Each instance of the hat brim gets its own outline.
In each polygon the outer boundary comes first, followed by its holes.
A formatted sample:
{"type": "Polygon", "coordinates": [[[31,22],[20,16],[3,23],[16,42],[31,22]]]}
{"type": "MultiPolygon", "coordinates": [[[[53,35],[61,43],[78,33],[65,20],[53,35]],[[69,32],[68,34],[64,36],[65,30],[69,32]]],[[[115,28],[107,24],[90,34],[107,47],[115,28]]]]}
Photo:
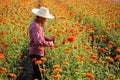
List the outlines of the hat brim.
{"type": "Polygon", "coordinates": [[[44,15],[39,12],[39,9],[32,9],[32,13],[36,15],[41,17],[50,19],[54,19],[54,16],[52,14],[44,15]]]}

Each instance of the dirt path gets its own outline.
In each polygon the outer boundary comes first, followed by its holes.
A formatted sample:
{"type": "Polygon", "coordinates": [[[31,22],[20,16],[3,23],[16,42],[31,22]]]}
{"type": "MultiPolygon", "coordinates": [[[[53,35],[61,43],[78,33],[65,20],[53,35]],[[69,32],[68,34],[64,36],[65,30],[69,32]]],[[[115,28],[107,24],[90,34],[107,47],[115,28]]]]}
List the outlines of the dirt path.
{"type": "Polygon", "coordinates": [[[32,76],[32,71],[33,73],[32,66],[32,62],[29,60],[25,63],[24,68],[24,74],[22,74],[19,78],[18,76],[17,80],[31,80],[32,76]]]}

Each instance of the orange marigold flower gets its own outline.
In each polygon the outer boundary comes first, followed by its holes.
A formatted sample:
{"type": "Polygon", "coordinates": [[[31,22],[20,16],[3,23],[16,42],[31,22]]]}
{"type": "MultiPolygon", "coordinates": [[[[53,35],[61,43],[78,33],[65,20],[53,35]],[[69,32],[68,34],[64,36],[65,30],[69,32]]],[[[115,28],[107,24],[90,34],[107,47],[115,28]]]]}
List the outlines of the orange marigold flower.
{"type": "Polygon", "coordinates": [[[18,55],[20,58],[23,54],[22,53],[18,53],[18,55]]]}
{"type": "Polygon", "coordinates": [[[113,41],[109,41],[109,44],[114,45],[115,43],[113,41]]]}
{"type": "Polygon", "coordinates": [[[13,73],[10,73],[9,76],[13,78],[17,78],[17,75],[13,73]]]}
{"type": "Polygon", "coordinates": [[[0,59],[4,59],[4,54],[0,54],[0,59]]]}
{"type": "Polygon", "coordinates": [[[51,77],[53,78],[60,79],[62,76],[59,74],[52,74],[51,77]]]}
{"type": "Polygon", "coordinates": [[[84,54],[80,54],[80,57],[84,57],[84,54]]]}
{"type": "Polygon", "coordinates": [[[91,73],[86,73],[86,76],[91,79],[95,78],[93,77],[95,76],[91,73]]]}
{"type": "Polygon", "coordinates": [[[2,68],[1,70],[6,72],[8,70],[6,68],[2,68]]]}
{"type": "Polygon", "coordinates": [[[79,59],[80,57],[81,56],[75,55],[74,58],[79,59]]]}
{"type": "Polygon", "coordinates": [[[89,54],[91,55],[92,59],[98,59],[98,55],[97,57],[94,53],[89,54]]]}
{"type": "Polygon", "coordinates": [[[86,46],[87,51],[88,50],[92,50],[92,47],[90,46],[86,46]]]}
{"type": "Polygon", "coordinates": [[[79,72],[79,69],[75,68],[74,70],[75,72],[79,72]]]}
{"type": "Polygon", "coordinates": [[[85,58],[83,57],[79,59],[82,61],[85,61],[85,58]]]}
{"type": "Polygon", "coordinates": [[[107,51],[103,48],[98,48],[100,51],[105,52],[107,51]]]}
{"type": "Polygon", "coordinates": [[[6,68],[2,68],[0,71],[0,74],[7,71],[7,69],[6,68]]]}
{"type": "Polygon", "coordinates": [[[90,61],[91,63],[95,61],[94,59],[90,59],[90,61]]]}
{"type": "Polygon", "coordinates": [[[29,58],[27,57],[29,56],[24,56],[25,59],[29,58]]]}
{"type": "Polygon", "coordinates": [[[68,36],[67,40],[70,42],[73,42],[77,39],[73,36],[68,36]]]}
{"type": "Polygon", "coordinates": [[[74,49],[78,49],[80,47],[78,46],[74,46],[74,49]]]}
{"type": "Polygon", "coordinates": [[[109,62],[104,62],[104,65],[107,65],[108,63],[109,62]]]}
{"type": "Polygon", "coordinates": [[[118,60],[120,60],[120,55],[117,55],[116,58],[118,60]]]}
{"type": "Polygon", "coordinates": [[[54,68],[54,72],[60,72],[62,70],[60,68],[56,68],[55,70],[54,68]]]}
{"type": "Polygon", "coordinates": [[[119,47],[115,50],[118,52],[120,52],[120,47],[119,47]]]}
{"type": "Polygon", "coordinates": [[[67,48],[67,50],[66,48],[64,52],[67,53],[71,53],[71,52],[70,48],[67,48]]]}
{"type": "Polygon", "coordinates": [[[37,58],[32,58],[32,60],[33,62],[37,60],[37,58]]]}
{"type": "Polygon", "coordinates": [[[107,37],[103,35],[100,35],[101,40],[102,39],[105,39],[107,37]]]}
{"type": "Polygon", "coordinates": [[[61,43],[64,44],[68,41],[65,40],[61,43]]]}
{"type": "Polygon", "coordinates": [[[55,78],[56,75],[55,74],[51,74],[51,77],[54,78],[55,78]]]}
{"type": "Polygon", "coordinates": [[[19,66],[19,67],[17,68],[21,70],[25,68],[21,66],[19,66]]]}
{"type": "Polygon", "coordinates": [[[36,62],[35,60],[35,64],[42,64],[42,61],[41,60],[37,60],[36,62]]]}
{"type": "Polygon", "coordinates": [[[54,68],[60,68],[60,65],[57,64],[52,67],[54,68]]]}
{"type": "Polygon", "coordinates": [[[59,79],[59,78],[63,77],[59,74],[57,74],[55,78],[59,79]]]}
{"type": "Polygon", "coordinates": [[[68,62],[63,62],[63,65],[68,65],[68,62]]]}
{"type": "Polygon", "coordinates": [[[97,60],[98,63],[102,64],[103,62],[101,60],[97,60]]]}
{"type": "Polygon", "coordinates": [[[99,37],[98,35],[94,35],[95,40],[96,38],[100,38],[99,37]]]}
{"type": "Polygon", "coordinates": [[[111,61],[109,62],[114,62],[114,59],[110,57],[106,57],[106,60],[111,61]]]}
{"type": "Polygon", "coordinates": [[[109,74],[108,77],[108,79],[113,79],[113,74],[109,74]]]}

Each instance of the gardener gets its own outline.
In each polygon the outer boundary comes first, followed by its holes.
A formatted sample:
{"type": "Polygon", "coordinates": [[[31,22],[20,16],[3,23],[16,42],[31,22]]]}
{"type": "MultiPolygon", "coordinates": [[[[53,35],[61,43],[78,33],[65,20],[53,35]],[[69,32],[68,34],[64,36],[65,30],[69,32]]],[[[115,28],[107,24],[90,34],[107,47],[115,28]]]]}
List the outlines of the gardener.
{"type": "Polygon", "coordinates": [[[45,23],[47,19],[54,19],[54,16],[53,15],[49,13],[49,9],[45,7],[41,7],[40,9],[35,9],[37,8],[32,9],[32,11],[36,16],[32,23],[31,24],[29,28],[30,40],[30,44],[29,53],[31,60],[32,58],[33,64],[33,73],[32,80],[36,79],[41,80],[42,80],[41,77],[39,70],[38,64],[37,66],[35,63],[35,61],[39,60],[43,57],[45,56],[45,49],[43,48],[48,47],[55,45],[54,44],[55,38],[48,38],[44,36],[44,27],[43,29],[44,23],[45,23]]]}

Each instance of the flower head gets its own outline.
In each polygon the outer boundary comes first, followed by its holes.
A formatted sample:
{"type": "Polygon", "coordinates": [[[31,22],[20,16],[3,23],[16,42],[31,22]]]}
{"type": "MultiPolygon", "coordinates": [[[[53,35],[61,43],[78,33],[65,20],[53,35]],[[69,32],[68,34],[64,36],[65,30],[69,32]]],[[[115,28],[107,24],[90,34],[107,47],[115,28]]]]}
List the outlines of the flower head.
{"type": "Polygon", "coordinates": [[[17,78],[16,74],[12,73],[10,73],[9,76],[13,78],[17,78]]]}
{"type": "Polygon", "coordinates": [[[67,40],[70,42],[73,42],[77,39],[73,36],[68,36],[67,40]]]}
{"type": "Polygon", "coordinates": [[[106,57],[106,60],[111,61],[109,62],[114,62],[114,59],[110,57],[106,57]]]}
{"type": "Polygon", "coordinates": [[[41,60],[37,60],[36,62],[35,60],[35,64],[42,64],[42,61],[41,60]]]}
{"type": "Polygon", "coordinates": [[[95,78],[93,77],[95,76],[91,73],[86,73],[86,77],[87,77],[91,79],[95,78]]]}

